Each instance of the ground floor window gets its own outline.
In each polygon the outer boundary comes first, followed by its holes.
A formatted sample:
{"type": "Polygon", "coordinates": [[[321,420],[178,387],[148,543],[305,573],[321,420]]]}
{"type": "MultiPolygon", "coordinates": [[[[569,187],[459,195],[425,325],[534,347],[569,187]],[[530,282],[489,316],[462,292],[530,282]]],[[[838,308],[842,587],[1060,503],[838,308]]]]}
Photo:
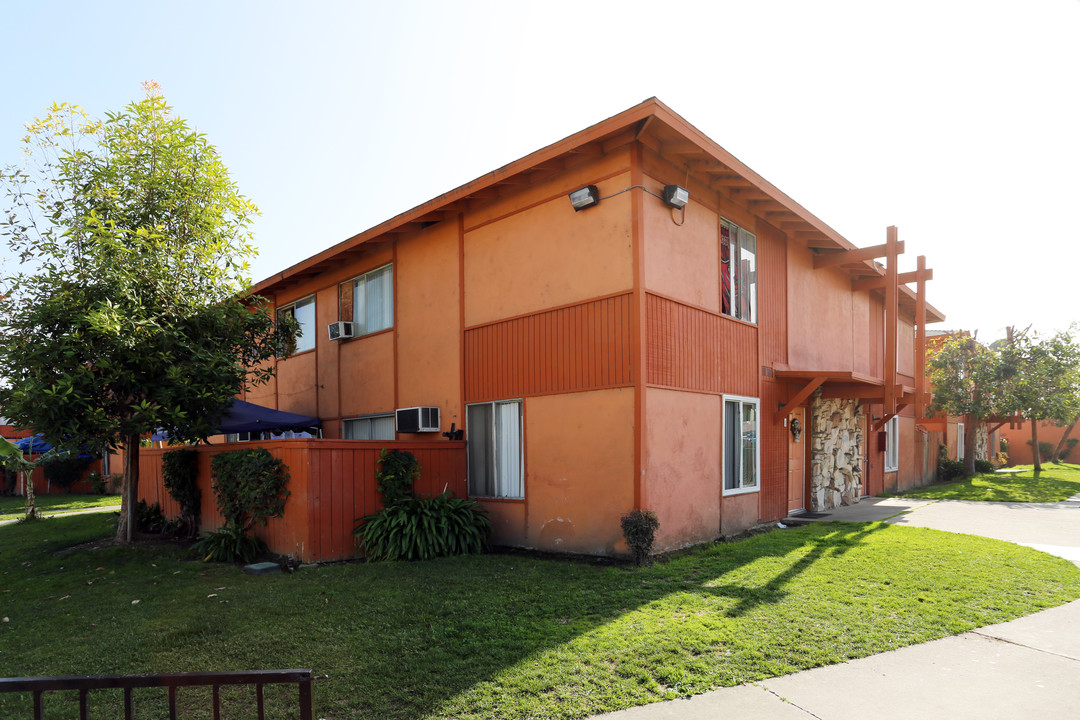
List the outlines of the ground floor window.
{"type": "Polygon", "coordinates": [[[523,498],[522,407],[521,400],[511,400],[468,405],[466,413],[466,434],[468,450],[468,494],[473,497],[506,498],[523,498]]]}
{"type": "Polygon", "coordinates": [[[724,494],[731,494],[757,490],[759,485],[759,452],[758,447],[759,427],[758,410],[759,402],[756,398],[734,397],[724,397],[723,433],[723,456],[724,494]]]}
{"type": "Polygon", "coordinates": [[[899,418],[895,416],[886,422],[885,429],[886,440],[885,449],[884,472],[892,472],[898,470],[898,438],[899,440],[898,426],[899,418]]]}
{"type": "Polygon", "coordinates": [[[957,423],[957,449],[956,460],[963,461],[965,456],[965,423],[957,423]]]}
{"type": "Polygon", "coordinates": [[[342,435],[343,439],[367,440],[387,440],[391,441],[396,439],[394,413],[364,416],[343,421],[342,435]]]}

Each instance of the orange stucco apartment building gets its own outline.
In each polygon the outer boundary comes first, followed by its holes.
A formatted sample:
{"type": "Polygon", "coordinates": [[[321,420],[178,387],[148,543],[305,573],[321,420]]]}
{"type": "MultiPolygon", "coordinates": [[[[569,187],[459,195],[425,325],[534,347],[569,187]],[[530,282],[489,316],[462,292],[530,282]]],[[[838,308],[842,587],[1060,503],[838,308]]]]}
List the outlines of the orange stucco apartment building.
{"type": "MultiPolygon", "coordinates": [[[[247,401],[321,418],[325,440],[279,442],[354,444],[449,443],[465,457],[450,485],[481,501],[492,515],[495,544],[600,555],[624,552],[619,516],[634,508],[652,509],[660,519],[657,549],[671,549],[741,531],[801,511],[822,511],[886,489],[905,488],[931,479],[938,440],[918,426],[927,397],[921,378],[925,325],[944,317],[925,302],[925,263],[904,274],[896,269],[903,245],[891,227],[880,246],[859,249],[661,103],[653,98],[372,228],[258,283],[253,290],[299,320],[304,331],[294,355],[277,360],[277,379],[246,394],[247,401]],[[396,409],[439,408],[437,431],[406,433],[395,427],[396,409]],[[453,425],[464,438],[445,437],[453,425]]],[[[319,466],[336,488],[357,483],[346,466],[328,461],[319,466]]],[[[358,511],[341,512],[346,538],[358,511]]]]}

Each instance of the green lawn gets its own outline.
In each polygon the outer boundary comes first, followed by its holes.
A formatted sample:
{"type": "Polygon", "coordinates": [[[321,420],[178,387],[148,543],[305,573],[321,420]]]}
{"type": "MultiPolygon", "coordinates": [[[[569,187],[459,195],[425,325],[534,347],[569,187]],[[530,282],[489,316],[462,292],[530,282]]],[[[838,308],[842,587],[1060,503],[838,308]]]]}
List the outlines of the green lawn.
{"type": "MultiPolygon", "coordinates": [[[[510,555],[487,555],[414,563],[328,565],[285,574],[252,578],[235,567],[194,563],[181,548],[168,546],[58,550],[112,533],[111,514],[74,516],[0,527],[0,617],[0,676],[238,670],[307,667],[330,677],[315,684],[317,718],[572,718],[682,696],[881,652],[1021,616],[1080,597],[1080,569],[1064,560],[1009,543],[930,530],[875,524],[820,523],[756,536],[741,542],[706,546],[643,569],[546,560],[510,555]]],[[[27,714],[29,698],[0,696],[0,718],[27,714]]],[[[59,696],[45,705],[67,712],[76,700],[59,696]]],[[[136,707],[160,713],[152,698],[141,694],[136,707]]],[[[181,702],[197,707],[206,701],[193,690],[181,702]]]]}
{"type": "Polygon", "coordinates": [[[1060,502],[1080,492],[1080,465],[1065,463],[1058,464],[1044,463],[1042,471],[1036,477],[1032,466],[1017,466],[1022,472],[1014,474],[982,474],[970,478],[918,488],[902,493],[903,496],[920,498],[1004,502],[1024,502],[1037,503],[1060,502]]]}
{"type": "MultiPolygon", "coordinates": [[[[40,512],[51,513],[97,507],[107,507],[114,506],[118,508],[121,503],[121,496],[113,495],[65,494],[35,495],[35,505],[40,512]]],[[[25,513],[26,501],[24,497],[0,497],[0,521],[21,518],[25,513]]]]}

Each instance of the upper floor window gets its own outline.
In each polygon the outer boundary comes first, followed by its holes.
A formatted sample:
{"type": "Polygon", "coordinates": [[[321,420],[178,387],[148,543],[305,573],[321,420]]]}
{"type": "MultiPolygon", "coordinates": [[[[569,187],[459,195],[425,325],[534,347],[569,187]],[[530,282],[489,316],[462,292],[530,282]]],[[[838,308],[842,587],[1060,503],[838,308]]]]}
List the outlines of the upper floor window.
{"type": "Polygon", "coordinates": [[[720,236],[721,248],[721,307],[723,313],[748,322],[757,323],[756,299],[757,295],[756,260],[756,236],[726,220],[721,220],[720,236]]]}
{"type": "Polygon", "coordinates": [[[352,320],[356,326],[356,336],[363,335],[388,329],[393,326],[393,278],[392,265],[387,265],[364,274],[341,286],[341,306],[342,320],[352,320]]]}
{"type": "Polygon", "coordinates": [[[279,317],[293,317],[298,322],[299,328],[293,343],[288,349],[286,356],[296,353],[314,349],[316,340],[315,319],[315,300],[313,295],[277,309],[279,317]]]}

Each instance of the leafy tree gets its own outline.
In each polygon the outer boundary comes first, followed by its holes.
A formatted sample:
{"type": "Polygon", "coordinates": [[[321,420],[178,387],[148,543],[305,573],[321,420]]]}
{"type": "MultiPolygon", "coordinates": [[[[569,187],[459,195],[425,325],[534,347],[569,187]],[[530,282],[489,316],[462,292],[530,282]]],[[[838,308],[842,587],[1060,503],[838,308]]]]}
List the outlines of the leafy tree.
{"type": "Polygon", "coordinates": [[[7,322],[0,332],[0,374],[8,383],[0,389],[0,405],[18,426],[32,427],[67,447],[124,448],[125,462],[118,540],[130,542],[135,528],[140,437],[161,427],[177,440],[205,439],[233,396],[247,384],[263,383],[272,373],[267,361],[296,326],[276,328],[267,303],[259,297],[245,297],[247,258],[255,253],[247,227],[257,208],[238,191],[212,144],[174,115],[154,83],[148,83],[145,98],[95,122],[76,105],[54,104],[46,116],[27,125],[24,166],[5,169],[0,177],[9,202],[0,227],[23,269],[0,278],[0,312],[7,322]]]}
{"type": "Polygon", "coordinates": [[[964,458],[964,472],[970,475],[975,474],[975,459],[978,423],[1005,408],[1006,390],[1012,369],[1004,364],[1000,353],[978,342],[977,338],[965,334],[951,337],[927,360],[933,389],[933,399],[931,410],[935,413],[965,417],[964,458]]]}
{"type": "Polygon", "coordinates": [[[1065,425],[1080,413],[1080,347],[1075,342],[1072,329],[1044,337],[1026,330],[1015,334],[1010,327],[1010,340],[1001,350],[1004,365],[1012,369],[1007,401],[1009,410],[1020,414],[1031,423],[1035,472],[1041,471],[1042,459],[1039,451],[1038,426],[1040,420],[1051,420],[1065,425]]]}
{"type": "Polygon", "coordinates": [[[1080,421],[1080,415],[1073,418],[1066,426],[1060,439],[1054,450],[1050,461],[1058,464],[1065,449],[1068,445],[1068,441],[1078,421],[1080,421]]]}

